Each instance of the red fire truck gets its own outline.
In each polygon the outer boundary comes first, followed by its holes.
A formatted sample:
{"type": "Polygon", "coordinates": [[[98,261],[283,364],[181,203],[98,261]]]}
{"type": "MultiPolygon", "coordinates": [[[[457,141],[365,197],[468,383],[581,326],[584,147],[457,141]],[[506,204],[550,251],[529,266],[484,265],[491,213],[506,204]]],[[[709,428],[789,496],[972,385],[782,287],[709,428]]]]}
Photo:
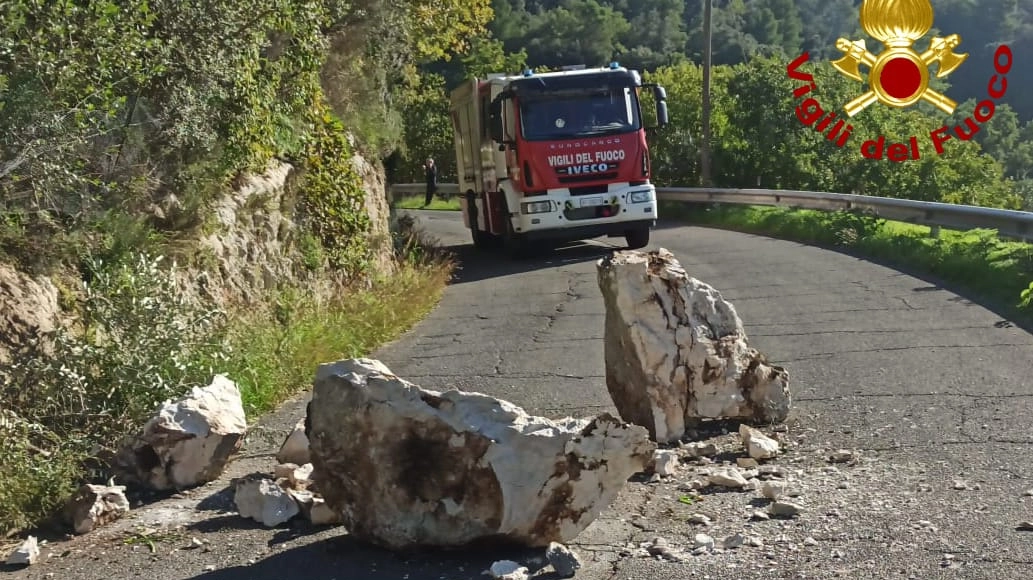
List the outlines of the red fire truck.
{"type": "Polygon", "coordinates": [[[640,101],[641,90],[651,89],[656,103],[656,128],[668,124],[665,88],[654,84],[643,84],[639,73],[614,63],[602,68],[569,67],[563,71],[537,74],[527,69],[522,75],[491,75],[486,79],[473,79],[451,92],[451,110],[464,224],[471,230],[474,244],[480,248],[499,240],[512,255],[523,254],[530,243],[543,240],[566,242],[602,236],[624,237],[630,248],[646,247],[657,218],[657,204],[640,101]]]}

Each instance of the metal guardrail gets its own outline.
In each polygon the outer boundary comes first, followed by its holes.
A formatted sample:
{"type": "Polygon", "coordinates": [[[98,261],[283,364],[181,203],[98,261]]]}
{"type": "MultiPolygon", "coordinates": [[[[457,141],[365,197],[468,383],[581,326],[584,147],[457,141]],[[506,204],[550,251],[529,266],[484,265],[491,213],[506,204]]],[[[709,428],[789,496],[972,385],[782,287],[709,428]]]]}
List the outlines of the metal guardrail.
{"type": "MultiPolygon", "coordinates": [[[[783,190],[657,187],[657,196],[662,201],[669,201],[771,206],[831,211],[857,209],[870,211],[882,218],[929,226],[936,232],[939,227],[959,230],[980,229],[994,229],[1002,237],[1033,241],[1033,212],[1020,211],[862,195],[783,190]]],[[[405,195],[424,195],[425,183],[390,184],[390,194],[393,200],[405,195]]],[[[439,193],[456,195],[458,191],[458,184],[438,184],[439,193]]]]}

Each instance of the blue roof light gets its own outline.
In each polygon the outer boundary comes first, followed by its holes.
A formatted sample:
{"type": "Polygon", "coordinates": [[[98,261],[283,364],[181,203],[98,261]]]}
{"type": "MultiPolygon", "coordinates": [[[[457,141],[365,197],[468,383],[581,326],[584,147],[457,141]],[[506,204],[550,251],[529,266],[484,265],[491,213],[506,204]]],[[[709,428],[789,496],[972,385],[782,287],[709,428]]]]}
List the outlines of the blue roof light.
{"type": "Polygon", "coordinates": [[[524,68],[523,75],[525,77],[529,77],[533,75],[533,71],[529,68],[525,69],[524,68]]]}
{"type": "Polygon", "coordinates": [[[609,64],[609,68],[614,70],[618,68],[619,68],[619,63],[616,61],[614,61],[609,64]]]}

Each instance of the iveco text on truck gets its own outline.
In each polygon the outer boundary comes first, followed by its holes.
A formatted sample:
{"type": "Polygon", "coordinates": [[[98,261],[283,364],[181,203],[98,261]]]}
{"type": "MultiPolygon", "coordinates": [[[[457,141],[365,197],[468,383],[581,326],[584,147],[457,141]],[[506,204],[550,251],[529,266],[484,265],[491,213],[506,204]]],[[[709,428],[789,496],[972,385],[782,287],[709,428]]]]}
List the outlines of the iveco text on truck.
{"type": "Polygon", "coordinates": [[[451,108],[464,224],[471,230],[474,244],[481,247],[498,238],[510,252],[520,253],[528,243],[538,240],[571,241],[601,236],[624,237],[630,248],[646,247],[657,218],[657,200],[651,174],[648,146],[639,98],[642,88],[652,89],[656,105],[656,128],[668,124],[665,89],[657,84],[644,85],[638,72],[612,63],[607,67],[534,74],[529,69],[521,75],[491,75],[486,79],[473,79],[451,92],[451,108]]]}

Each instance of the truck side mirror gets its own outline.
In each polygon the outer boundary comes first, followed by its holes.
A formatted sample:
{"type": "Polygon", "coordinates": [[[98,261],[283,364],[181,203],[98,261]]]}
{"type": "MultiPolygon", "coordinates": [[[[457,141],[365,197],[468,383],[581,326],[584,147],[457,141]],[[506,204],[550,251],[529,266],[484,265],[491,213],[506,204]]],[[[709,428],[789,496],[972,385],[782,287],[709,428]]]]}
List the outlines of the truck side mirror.
{"type": "Polygon", "coordinates": [[[669,117],[667,103],[664,101],[658,101],[656,105],[657,121],[658,127],[666,126],[669,122],[669,117]]]}
{"type": "Polygon", "coordinates": [[[657,85],[653,88],[656,104],[657,122],[659,127],[666,126],[669,122],[669,118],[668,109],[666,101],[667,98],[666,91],[662,86],[657,85]]]}

